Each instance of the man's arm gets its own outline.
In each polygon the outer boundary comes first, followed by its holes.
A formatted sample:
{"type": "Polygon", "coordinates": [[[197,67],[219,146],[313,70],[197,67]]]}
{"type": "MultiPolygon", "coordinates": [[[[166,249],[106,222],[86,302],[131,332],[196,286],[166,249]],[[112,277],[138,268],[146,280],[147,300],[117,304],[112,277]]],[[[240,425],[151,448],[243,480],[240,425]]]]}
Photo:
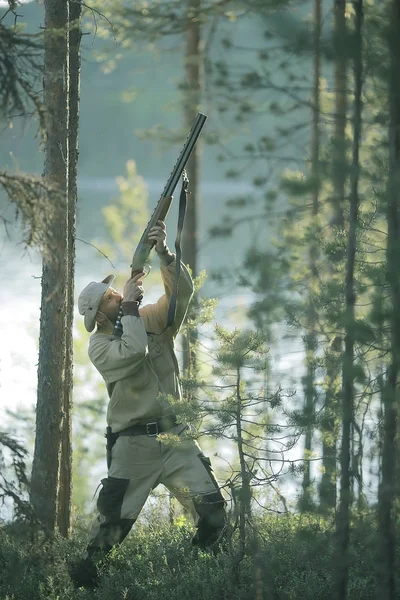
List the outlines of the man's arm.
{"type": "MultiPolygon", "coordinates": [[[[164,222],[158,220],[158,225],[154,227],[150,230],[149,239],[155,243],[155,249],[160,259],[161,273],[164,285],[165,293],[155,304],[149,304],[140,309],[140,314],[144,320],[147,332],[160,333],[164,330],[166,325],[169,306],[172,295],[174,285],[176,264],[176,256],[170,252],[166,244],[166,227],[164,222]]],[[[175,319],[170,329],[174,338],[177,335],[184,319],[194,291],[192,279],[186,267],[181,263],[180,276],[179,281],[175,319]]]]}
{"type": "MultiPolygon", "coordinates": [[[[166,325],[169,306],[173,290],[175,275],[176,261],[174,253],[167,253],[159,254],[160,258],[161,274],[164,285],[165,293],[155,304],[149,304],[140,309],[140,313],[145,323],[147,331],[155,333],[161,333],[166,325]]],[[[181,269],[179,281],[175,319],[171,327],[173,337],[177,336],[187,312],[194,291],[192,279],[185,265],[181,262],[181,269]]]]}
{"type": "Polygon", "coordinates": [[[111,339],[109,335],[96,334],[91,338],[89,348],[89,358],[103,377],[106,383],[109,384],[134,374],[141,366],[148,352],[147,335],[143,322],[139,315],[136,302],[123,302],[122,305],[124,312],[122,319],[123,331],[121,338],[117,339],[111,339]]]}

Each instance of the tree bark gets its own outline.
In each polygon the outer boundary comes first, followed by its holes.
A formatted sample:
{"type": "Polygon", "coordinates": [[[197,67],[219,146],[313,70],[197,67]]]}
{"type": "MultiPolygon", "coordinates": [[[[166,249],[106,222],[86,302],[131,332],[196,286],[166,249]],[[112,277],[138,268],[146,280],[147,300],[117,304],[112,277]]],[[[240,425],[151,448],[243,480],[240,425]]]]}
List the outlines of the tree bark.
{"type": "Polygon", "coordinates": [[[350,208],[346,268],[345,291],[345,348],[343,358],[342,380],[343,384],[342,397],[342,438],[340,462],[341,466],[341,481],[339,507],[336,524],[336,565],[334,596],[335,600],[345,600],[347,596],[347,588],[349,565],[348,557],[350,512],[351,504],[351,480],[350,463],[352,443],[351,438],[354,408],[354,352],[356,319],[355,314],[355,306],[356,294],[354,278],[356,253],[357,249],[357,227],[359,204],[358,184],[359,180],[359,151],[361,138],[362,116],[362,34],[363,0],[354,0],[355,18],[354,51],[354,79],[355,83],[354,102],[353,137],[352,164],[350,186],[350,208]]]}
{"type": "Polygon", "coordinates": [[[68,231],[68,40],[68,4],[63,0],[45,0],[44,73],[44,101],[46,112],[46,131],[44,175],[48,182],[58,187],[58,192],[53,194],[52,242],[43,254],[41,310],[35,447],[32,474],[31,500],[38,517],[49,534],[54,533],[56,523],[63,400],[65,377],[66,343],[67,273],[68,231]]]}
{"type": "MultiPolygon", "coordinates": [[[[321,0],[314,0],[314,44],[313,93],[312,102],[313,110],[312,119],[311,166],[314,183],[312,198],[312,222],[315,226],[319,210],[319,138],[320,110],[320,50],[321,28],[321,0]]],[[[305,409],[306,414],[310,419],[314,410],[316,401],[315,376],[315,367],[317,343],[316,328],[316,310],[312,296],[318,276],[317,267],[318,248],[315,235],[309,251],[309,263],[311,278],[311,283],[308,300],[307,321],[307,333],[305,337],[306,369],[306,375],[304,379],[305,409]]],[[[304,463],[305,467],[302,484],[303,490],[300,505],[302,510],[310,510],[312,506],[312,498],[310,464],[310,454],[312,450],[312,441],[313,429],[310,424],[306,430],[304,450],[304,463]]]]}
{"type": "Polygon", "coordinates": [[[389,164],[387,220],[388,224],[387,261],[387,278],[391,295],[391,334],[390,363],[383,397],[384,405],[384,424],[381,477],[378,498],[378,552],[376,597],[382,600],[395,600],[396,594],[395,547],[396,543],[395,522],[393,512],[394,501],[396,497],[396,461],[397,443],[396,439],[398,394],[397,389],[399,382],[400,360],[400,266],[399,261],[400,239],[400,104],[400,82],[398,74],[398,67],[400,59],[400,0],[392,0],[391,23],[388,37],[390,58],[389,85],[389,164]]]}
{"type": "Polygon", "coordinates": [[[72,484],[72,418],[73,396],[73,331],[74,297],[75,257],[77,185],[78,145],[80,88],[81,44],[81,24],[82,6],[80,2],[70,2],[69,13],[69,127],[68,135],[69,139],[68,203],[68,275],[66,329],[66,360],[65,387],[63,413],[59,495],[58,526],[60,533],[65,537],[69,536],[71,521],[72,484]]]}

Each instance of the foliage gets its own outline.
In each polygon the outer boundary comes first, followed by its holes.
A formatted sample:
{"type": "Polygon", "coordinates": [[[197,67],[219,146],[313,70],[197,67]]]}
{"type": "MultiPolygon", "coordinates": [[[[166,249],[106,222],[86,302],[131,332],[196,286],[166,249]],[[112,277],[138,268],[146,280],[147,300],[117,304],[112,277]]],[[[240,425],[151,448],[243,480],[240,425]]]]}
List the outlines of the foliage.
{"type": "Polygon", "coordinates": [[[0,432],[0,504],[8,509],[15,518],[22,518],[32,522],[35,521],[34,513],[32,508],[26,497],[29,489],[29,479],[27,471],[28,452],[18,440],[4,432],[0,432]]]}
{"type": "MultiPolygon", "coordinates": [[[[194,374],[183,379],[185,402],[181,405],[174,405],[174,412],[187,422],[201,427],[199,433],[195,430],[193,435],[205,441],[214,440],[225,449],[214,454],[222,460],[225,481],[222,485],[232,502],[234,518],[243,524],[245,514],[272,501],[283,504],[285,512],[287,508],[286,499],[275,485],[284,475],[296,473],[297,467],[285,456],[295,445],[298,440],[299,432],[290,421],[283,422],[288,417],[283,407],[283,398],[289,394],[278,388],[274,392],[267,389],[265,374],[268,362],[268,352],[264,333],[247,330],[228,330],[217,324],[212,345],[206,349],[202,346],[202,355],[213,367],[207,375],[203,367],[194,374]]],[[[241,536],[242,544],[244,532],[242,528],[241,536]]]]}
{"type": "MultiPolygon", "coordinates": [[[[227,35],[217,61],[210,61],[209,72],[213,85],[214,97],[225,122],[233,126],[238,123],[258,123],[259,134],[242,143],[242,152],[233,152],[229,146],[221,154],[221,160],[230,167],[227,176],[250,177],[255,162],[264,167],[265,176],[254,180],[254,198],[258,211],[253,217],[249,203],[227,203],[221,226],[214,227],[213,235],[221,237],[236,234],[239,227],[249,224],[249,236],[254,242],[246,253],[243,266],[246,276],[233,274],[234,282],[252,291],[254,299],[248,314],[258,328],[268,333],[276,324],[280,330],[287,324],[292,335],[303,343],[307,374],[296,378],[295,385],[299,391],[303,385],[313,398],[314,407],[292,411],[293,424],[310,430],[315,451],[309,455],[317,459],[321,446],[326,458],[330,452],[334,471],[339,449],[340,435],[343,355],[342,338],[344,329],[350,330],[355,341],[354,361],[350,372],[355,394],[355,410],[352,461],[359,503],[364,501],[364,470],[373,467],[370,460],[379,449],[380,441],[378,423],[382,388],[390,358],[389,351],[390,328],[386,249],[387,240],[386,211],[388,96],[387,72],[377,65],[388,64],[387,46],[388,4],[365,3],[363,42],[364,49],[363,120],[359,164],[352,163],[351,149],[354,135],[354,76],[352,69],[355,47],[354,9],[346,13],[349,42],[347,84],[347,103],[345,140],[336,139],[337,108],[335,103],[338,87],[335,74],[338,64],[334,46],[334,18],[323,27],[320,51],[319,106],[314,106],[312,80],[315,54],[303,34],[307,27],[309,40],[313,37],[314,15],[302,23],[294,16],[290,32],[270,28],[273,19],[263,20],[265,42],[246,46],[246,53],[255,60],[235,64],[232,58],[237,43],[231,31],[227,35]],[[358,170],[360,210],[356,226],[357,247],[354,278],[355,318],[350,327],[344,309],[346,249],[350,218],[349,210],[350,180],[354,170],[358,170]],[[314,166],[311,137],[304,131],[318,111],[319,155],[314,166]],[[344,183],[343,197],[338,199],[334,179],[338,172],[344,183]],[[298,145],[306,154],[298,167],[298,145]],[[276,115],[274,128],[266,116],[272,112],[276,115]],[[317,191],[318,195],[317,215],[312,203],[317,191]],[[279,168],[281,152],[283,168],[279,168]]],[[[324,461],[321,471],[313,476],[317,480],[328,464],[324,461]]],[[[271,346],[271,357],[278,350],[271,346]]],[[[332,472],[332,485],[337,473],[332,472]]]]}
{"type": "Polygon", "coordinates": [[[6,193],[8,198],[16,207],[16,216],[21,217],[24,241],[27,245],[39,247],[48,260],[51,261],[51,252],[56,246],[57,242],[51,234],[52,230],[51,224],[55,213],[55,203],[66,202],[63,197],[52,184],[39,177],[22,173],[12,173],[5,171],[0,171],[0,185],[6,193]]]}
{"type": "MultiPolygon", "coordinates": [[[[7,125],[12,130],[14,126],[14,119],[19,118],[25,121],[29,118],[37,118],[40,141],[44,142],[46,137],[45,112],[42,95],[43,57],[43,33],[30,34],[24,31],[25,27],[18,20],[20,16],[17,12],[15,3],[10,1],[9,8],[0,19],[0,122],[7,125]],[[6,15],[13,17],[13,23],[7,25],[6,15]]],[[[51,260],[52,251],[57,246],[57,240],[51,239],[52,221],[54,214],[54,203],[64,202],[62,196],[52,184],[41,177],[20,172],[16,168],[13,172],[6,170],[0,170],[0,186],[4,191],[8,200],[17,207],[16,217],[21,217],[25,245],[39,247],[47,259],[51,260]]]]}
{"type": "Polygon", "coordinates": [[[39,116],[41,131],[44,132],[44,109],[39,91],[35,88],[42,75],[43,36],[39,33],[35,35],[24,33],[23,28],[17,22],[18,17],[16,11],[8,11],[13,13],[15,17],[14,25],[6,26],[3,21],[4,15],[0,21],[0,117],[12,120],[15,116],[27,116],[31,110],[39,116]]]}
{"type": "MultiPolygon", "coordinates": [[[[215,555],[210,552],[195,551],[191,546],[190,540],[193,530],[182,516],[172,525],[162,522],[137,523],[129,536],[120,547],[113,551],[102,567],[100,585],[95,594],[82,590],[74,590],[68,575],[68,565],[78,560],[83,547],[82,524],[76,523],[70,541],[57,537],[52,541],[47,541],[40,535],[30,540],[22,523],[0,529],[0,561],[3,576],[0,581],[0,597],[5,600],[47,600],[89,598],[110,599],[130,599],[141,597],[150,600],[181,599],[204,600],[226,599],[251,600],[257,597],[273,598],[277,600],[324,600],[332,594],[334,528],[333,522],[305,515],[278,516],[271,514],[255,518],[254,529],[248,529],[249,542],[243,562],[238,566],[235,561],[236,533],[222,552],[215,555]]],[[[353,523],[354,534],[351,544],[351,563],[348,600],[372,600],[374,593],[375,552],[373,532],[376,524],[370,514],[360,514],[353,523]]]]}
{"type": "Polygon", "coordinates": [[[137,172],[135,161],[131,160],[126,163],[126,177],[121,176],[117,177],[117,182],[119,194],[113,203],[107,206],[102,210],[106,225],[112,240],[118,244],[118,250],[126,261],[130,261],[132,257],[135,246],[138,243],[148,221],[149,216],[147,207],[148,197],[148,192],[147,187],[143,179],[137,172]]]}

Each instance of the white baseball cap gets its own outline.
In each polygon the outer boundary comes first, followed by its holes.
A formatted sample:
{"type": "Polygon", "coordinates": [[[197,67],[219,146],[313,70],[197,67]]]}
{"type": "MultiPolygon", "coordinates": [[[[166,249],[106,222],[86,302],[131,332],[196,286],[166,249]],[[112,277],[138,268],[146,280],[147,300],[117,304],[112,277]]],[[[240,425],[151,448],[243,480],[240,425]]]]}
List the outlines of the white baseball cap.
{"type": "Polygon", "coordinates": [[[89,333],[94,330],[96,319],[96,315],[99,309],[100,304],[105,293],[115,279],[115,275],[110,275],[100,282],[92,282],[87,285],[81,293],[78,299],[78,309],[80,314],[84,316],[84,321],[85,327],[89,333]]]}

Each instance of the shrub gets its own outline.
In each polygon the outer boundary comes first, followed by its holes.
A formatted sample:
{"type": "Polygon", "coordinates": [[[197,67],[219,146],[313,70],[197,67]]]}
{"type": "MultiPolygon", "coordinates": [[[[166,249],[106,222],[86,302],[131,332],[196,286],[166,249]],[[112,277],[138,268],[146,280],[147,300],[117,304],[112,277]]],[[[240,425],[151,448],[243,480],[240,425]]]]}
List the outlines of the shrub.
{"type": "MultiPolygon", "coordinates": [[[[196,550],[191,544],[193,529],[181,516],[174,525],[162,521],[138,522],[122,545],[113,550],[102,565],[100,584],[96,591],[74,590],[68,574],[68,564],[78,560],[84,549],[87,528],[76,522],[71,540],[57,537],[51,542],[38,533],[30,539],[23,523],[15,523],[0,529],[0,600],[71,600],[95,598],[102,600],[132,599],[155,600],[251,600],[258,598],[277,600],[324,600],[331,596],[334,571],[334,522],[314,516],[296,515],[284,516],[266,515],[255,518],[248,529],[246,553],[242,561],[238,562],[236,533],[226,544],[223,551],[215,553],[196,550]]],[[[375,537],[376,525],[373,518],[363,516],[352,523],[350,557],[349,600],[369,600],[375,597],[375,537]]]]}

